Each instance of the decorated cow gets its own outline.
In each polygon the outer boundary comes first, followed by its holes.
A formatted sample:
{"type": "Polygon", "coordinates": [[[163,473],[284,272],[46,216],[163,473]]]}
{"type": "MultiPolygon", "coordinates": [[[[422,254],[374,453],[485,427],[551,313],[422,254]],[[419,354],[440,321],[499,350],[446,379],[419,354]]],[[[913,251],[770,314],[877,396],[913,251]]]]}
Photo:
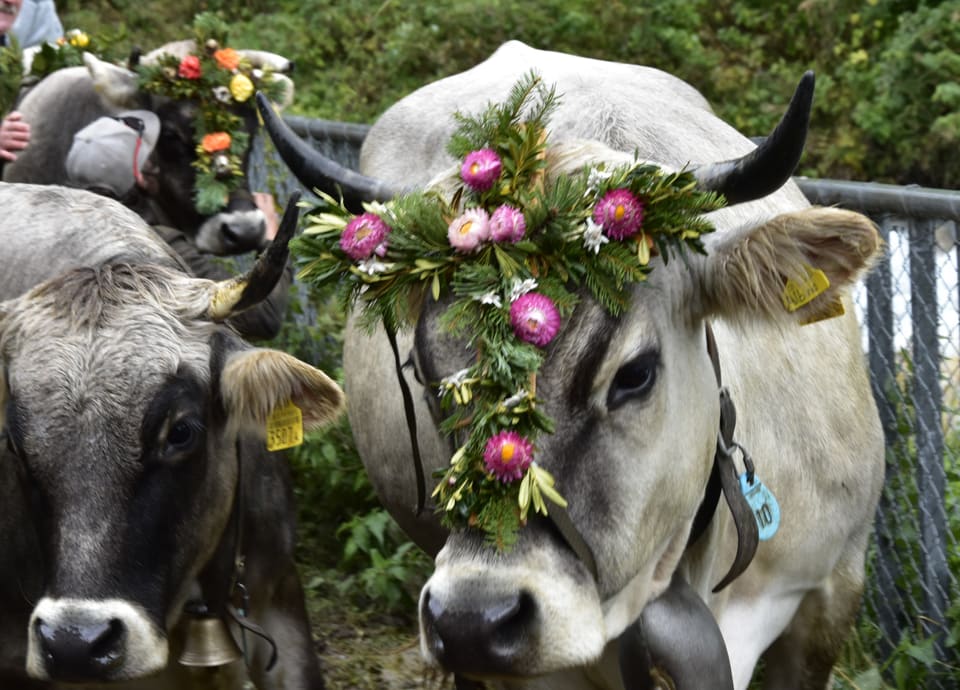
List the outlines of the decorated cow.
{"type": "Polygon", "coordinates": [[[716,116],[695,88],[660,70],[543,51],[510,41],[474,68],[424,86],[388,109],[365,137],[359,173],[342,169],[295,138],[261,98],[261,112],[280,152],[304,185],[330,195],[300,243],[304,279],[339,282],[343,298],[356,306],[344,346],[345,385],[356,446],[383,502],[413,539],[436,557],[436,570],[422,590],[419,607],[422,654],[457,675],[460,685],[517,689],[746,688],[762,658],[765,688],[823,689],[859,608],[865,577],[865,554],[883,477],[883,438],[864,363],[850,289],[880,250],[878,232],[868,218],[846,210],[811,207],[790,178],[803,150],[813,92],[813,74],[805,74],[779,126],[759,147],[716,116]]]}
{"type": "Polygon", "coordinates": [[[93,193],[54,186],[0,183],[0,242],[0,498],[0,687],[48,690],[69,686],[141,689],[242,688],[247,675],[258,689],[317,690],[324,686],[293,555],[295,533],[292,482],[279,449],[295,444],[305,431],[332,420],[343,406],[342,390],[323,373],[283,352],[248,346],[226,320],[266,296],[285,266],[297,215],[292,201],[276,239],[246,276],[218,282],[192,277],[176,254],[131,210],[93,193]],[[207,633],[195,638],[194,628],[224,630],[230,635],[214,651],[207,633]]]}
{"type": "Polygon", "coordinates": [[[212,14],[198,15],[193,38],[165,45],[131,61],[130,67],[121,67],[86,52],[83,65],[55,70],[32,87],[17,107],[32,129],[31,144],[3,169],[4,181],[85,187],[121,200],[153,225],[169,227],[187,236],[202,252],[234,255],[263,248],[268,242],[264,212],[256,205],[247,184],[246,170],[252,139],[258,127],[252,96],[256,89],[266,92],[284,106],[293,99],[293,83],[287,75],[293,63],[277,54],[255,50],[237,50],[229,45],[226,25],[212,14]]]}

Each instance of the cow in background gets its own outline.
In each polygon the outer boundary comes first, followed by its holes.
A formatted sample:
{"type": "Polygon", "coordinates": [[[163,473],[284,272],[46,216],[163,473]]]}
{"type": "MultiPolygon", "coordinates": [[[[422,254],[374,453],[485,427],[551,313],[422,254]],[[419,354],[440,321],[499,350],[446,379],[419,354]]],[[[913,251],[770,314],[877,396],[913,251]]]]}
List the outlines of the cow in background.
{"type": "Polygon", "coordinates": [[[342,391],[325,374],[283,352],[249,346],[223,321],[267,295],[286,264],[286,245],[297,222],[293,199],[275,241],[246,276],[217,283],[191,276],[177,255],[135,214],[111,199],[58,186],[0,184],[0,382],[0,687],[51,690],[67,683],[135,689],[170,690],[243,687],[244,661],[215,669],[190,669],[176,663],[185,642],[186,604],[222,617],[236,607],[276,645],[248,630],[246,668],[257,689],[317,690],[323,686],[293,555],[295,529],[291,480],[282,456],[265,451],[264,438],[270,412],[291,402],[299,406],[306,431],[334,419],[343,405],[342,391]]]}
{"type": "MultiPolygon", "coordinates": [[[[212,213],[202,214],[195,206],[196,159],[195,122],[198,115],[198,104],[154,95],[141,90],[134,64],[127,69],[85,54],[85,66],[64,68],[49,75],[33,87],[16,107],[32,128],[31,145],[3,168],[3,181],[70,185],[65,163],[76,133],[97,119],[131,109],[148,110],[158,114],[161,125],[159,140],[143,172],[147,183],[123,201],[153,225],[172,227],[189,237],[201,251],[216,254],[239,254],[266,246],[264,214],[256,206],[245,183],[233,192],[223,207],[212,213]]],[[[284,73],[290,71],[292,62],[268,51],[237,51],[254,65],[272,68],[274,78],[282,81],[285,92],[282,103],[290,103],[293,95],[293,83],[284,73]]],[[[140,63],[153,64],[163,55],[185,56],[196,49],[194,41],[188,40],[165,45],[143,56],[140,63]]],[[[255,110],[249,103],[234,107],[251,139],[258,128],[255,110]]],[[[241,163],[245,171],[249,146],[241,163]]]]}
{"type": "MultiPolygon", "coordinates": [[[[510,690],[621,690],[625,671],[652,659],[677,688],[733,687],[744,690],[762,657],[765,688],[823,690],[859,608],[865,577],[865,555],[884,473],[884,440],[868,379],[849,290],[880,249],[878,234],[868,218],[848,211],[811,207],[790,177],[802,153],[813,90],[813,74],[805,76],[782,122],[760,147],[722,121],[692,86],[660,70],[543,51],[510,41],[477,67],[425,86],[388,109],[366,136],[358,175],[309,150],[261,100],[261,111],[278,150],[305,187],[324,190],[359,212],[361,203],[454,177],[460,166],[444,149],[460,112],[472,115],[507,97],[510,87],[533,70],[561,96],[548,128],[548,176],[574,175],[599,162],[622,166],[638,159],[670,170],[691,169],[702,188],[724,194],[729,206],[710,215],[717,232],[705,237],[708,254],[669,262],[655,259],[648,283],[633,287],[631,308],[617,320],[586,297],[549,347],[536,379],[539,403],[558,431],[538,439],[536,461],[553,474],[570,507],[550,506],[551,519],[530,519],[512,550],[503,553],[485,546],[477,529],[443,530],[429,510],[416,516],[417,484],[410,448],[396,440],[411,434],[390,347],[383,331],[371,334],[352,324],[344,342],[344,366],[351,424],[363,462],[384,504],[415,541],[436,556],[436,570],[421,592],[421,648],[426,658],[452,672],[510,690]],[[740,547],[731,514],[721,506],[691,539],[695,519],[706,500],[721,419],[719,373],[737,407],[736,440],[752,453],[758,475],[779,499],[783,517],[778,534],[759,545],[751,565],[727,586],[714,592],[740,547]],[[820,268],[829,279],[830,289],[789,315],[780,300],[785,280],[806,265],[820,268]],[[687,602],[673,607],[677,578],[686,581],[710,613],[689,623],[687,602]],[[717,623],[729,657],[704,670],[702,642],[717,623]],[[637,650],[632,635],[640,621],[647,648],[637,650]]],[[[426,478],[449,466],[453,445],[437,432],[437,385],[465,367],[470,355],[464,343],[445,336],[437,322],[444,308],[427,297],[414,333],[396,334],[404,380],[411,390],[426,478]]]]}

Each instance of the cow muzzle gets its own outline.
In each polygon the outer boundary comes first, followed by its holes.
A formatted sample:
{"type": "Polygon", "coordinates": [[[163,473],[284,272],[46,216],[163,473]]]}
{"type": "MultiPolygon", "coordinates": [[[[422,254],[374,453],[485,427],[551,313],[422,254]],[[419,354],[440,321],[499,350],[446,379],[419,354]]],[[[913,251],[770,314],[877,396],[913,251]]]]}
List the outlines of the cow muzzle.
{"type": "Polygon", "coordinates": [[[435,572],[423,589],[420,602],[421,651],[427,660],[455,673],[473,676],[525,676],[542,674],[591,663],[598,658],[605,646],[603,613],[594,587],[585,586],[585,578],[577,576],[558,562],[557,555],[539,550],[521,563],[492,565],[446,557],[441,550],[435,572]]]}
{"type": "Polygon", "coordinates": [[[106,682],[135,679],[158,672],[168,664],[168,646],[165,634],[150,619],[141,607],[119,599],[95,600],[44,597],[35,608],[28,627],[27,674],[36,679],[75,683],[106,682]]]}

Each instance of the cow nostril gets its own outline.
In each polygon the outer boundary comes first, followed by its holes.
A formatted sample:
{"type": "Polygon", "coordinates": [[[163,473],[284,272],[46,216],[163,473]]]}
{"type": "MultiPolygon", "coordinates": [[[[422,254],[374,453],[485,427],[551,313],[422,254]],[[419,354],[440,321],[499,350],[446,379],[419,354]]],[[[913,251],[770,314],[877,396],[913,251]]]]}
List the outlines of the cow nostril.
{"type": "Polygon", "coordinates": [[[531,595],[525,591],[521,591],[511,603],[495,612],[496,616],[488,621],[490,627],[492,648],[496,651],[503,651],[512,650],[529,633],[530,625],[534,621],[536,613],[536,605],[531,595]]]}
{"type": "Polygon", "coordinates": [[[239,244],[240,240],[239,236],[228,223],[221,223],[220,228],[220,234],[221,236],[227,244],[239,244]]]}
{"type": "Polygon", "coordinates": [[[112,619],[104,626],[97,626],[102,628],[91,644],[91,657],[95,663],[104,668],[110,668],[121,662],[127,634],[126,627],[120,619],[112,619]]]}

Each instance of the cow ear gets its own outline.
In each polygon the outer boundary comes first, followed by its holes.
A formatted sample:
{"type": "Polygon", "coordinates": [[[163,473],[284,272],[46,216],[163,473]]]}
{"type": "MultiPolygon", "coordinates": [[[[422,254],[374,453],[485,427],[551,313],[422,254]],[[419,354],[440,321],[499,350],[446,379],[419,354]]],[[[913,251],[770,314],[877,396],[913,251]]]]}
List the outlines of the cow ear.
{"type": "Polygon", "coordinates": [[[107,105],[122,108],[136,106],[138,90],[138,79],[136,73],[98,58],[90,53],[84,53],[83,59],[97,92],[107,105]]]}
{"type": "Polygon", "coordinates": [[[321,428],[335,419],[343,411],[344,395],[340,387],[323,372],[281,351],[259,348],[251,348],[234,352],[227,360],[221,375],[221,394],[231,419],[245,429],[254,429],[265,433],[267,419],[274,410],[292,402],[301,409],[305,431],[321,428]]]}
{"type": "Polygon", "coordinates": [[[802,324],[828,316],[839,308],[839,298],[872,264],[883,243],[871,219],[859,213],[835,208],[816,207],[777,216],[761,225],[711,236],[705,261],[697,268],[704,316],[716,315],[733,318],[795,319],[802,324]]]}

